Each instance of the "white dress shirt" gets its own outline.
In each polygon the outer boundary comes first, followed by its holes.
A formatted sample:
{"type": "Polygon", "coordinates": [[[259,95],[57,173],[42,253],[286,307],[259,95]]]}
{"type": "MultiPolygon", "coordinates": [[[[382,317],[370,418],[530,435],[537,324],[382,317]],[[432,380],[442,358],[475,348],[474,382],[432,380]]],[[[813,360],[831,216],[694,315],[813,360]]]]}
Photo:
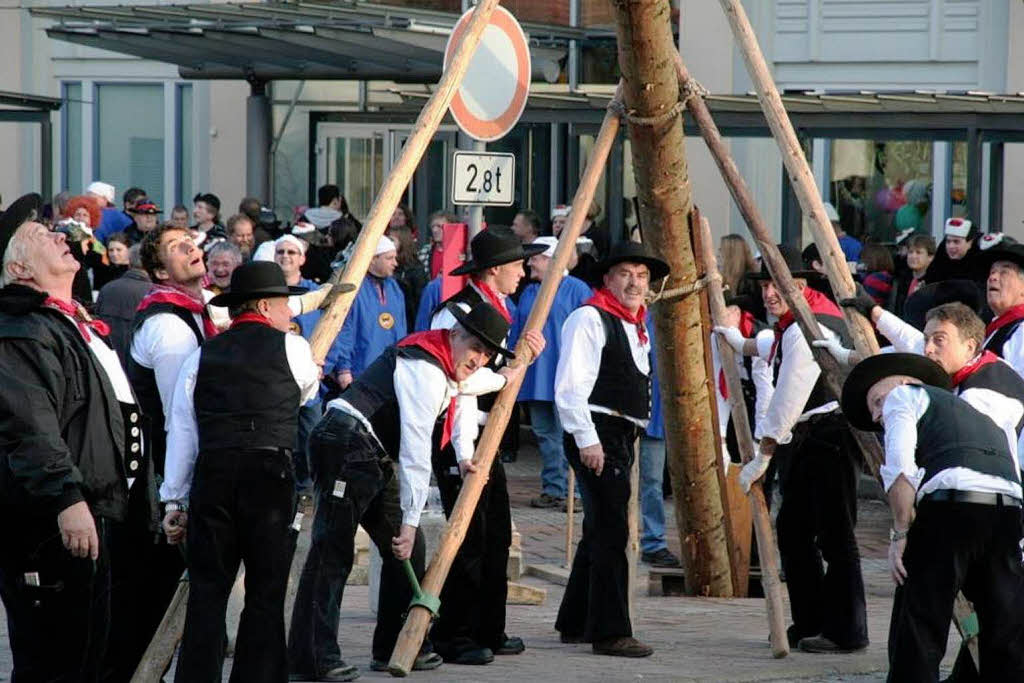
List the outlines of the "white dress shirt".
{"type": "MultiPolygon", "coordinates": [[[[599,312],[594,306],[582,306],[571,313],[564,322],[561,331],[560,351],[555,379],[554,396],[559,418],[565,431],[572,435],[578,448],[582,449],[600,443],[590,412],[595,412],[614,415],[628,420],[645,429],[648,421],[624,415],[606,407],[590,403],[589,398],[598,377],[600,362],[606,340],[605,327],[599,312]]],[[[638,370],[650,377],[650,340],[641,344],[636,327],[633,323],[619,320],[626,334],[633,360],[638,370]]]]}
{"type": "MultiPolygon", "coordinates": [[[[1000,356],[1013,367],[1017,373],[1024,377],[1024,322],[1022,322],[1004,343],[1000,356]]],[[[984,343],[983,348],[986,348],[992,337],[996,332],[991,333],[993,334],[987,336],[984,343]]]]}
{"type": "MultiPolygon", "coordinates": [[[[763,417],[759,422],[755,431],[755,439],[772,438],[777,444],[788,444],[792,439],[792,430],[797,423],[805,421],[814,415],[832,412],[838,408],[838,402],[833,400],[805,412],[804,407],[813,390],[821,371],[799,326],[794,322],[783,332],[780,344],[781,362],[774,391],[763,417]]],[[[838,335],[819,323],[819,330],[825,339],[835,339],[838,335]]]]}
{"type": "MultiPolygon", "coordinates": [[[[147,319],[133,336],[130,351],[133,360],[143,367],[153,370],[165,417],[170,413],[172,396],[183,363],[199,346],[193,331],[183,320],[173,313],[159,313],[147,319]]],[[[199,314],[193,313],[198,329],[202,332],[204,328],[202,318],[199,314]]]]}
{"type": "Polygon", "coordinates": [[[884,311],[876,323],[877,330],[887,338],[892,345],[892,350],[899,352],[914,353],[924,355],[925,341],[923,333],[890,312],[884,311]]]}
{"type": "MultiPolygon", "coordinates": [[[[189,496],[196,459],[198,455],[199,443],[194,401],[194,394],[202,348],[194,350],[182,363],[166,417],[167,438],[165,466],[165,479],[160,488],[160,499],[165,502],[171,500],[186,501],[189,496]]],[[[308,342],[300,336],[285,333],[285,352],[292,375],[299,389],[299,406],[304,404],[318,393],[320,368],[313,360],[308,342]]]]}
{"type": "Polygon", "coordinates": [[[885,448],[885,463],[879,468],[885,490],[889,489],[902,473],[917,492],[916,500],[920,501],[924,495],[942,489],[1006,494],[1021,499],[1020,482],[1011,482],[999,477],[980,473],[968,468],[956,467],[940,470],[922,486],[925,470],[917,465],[915,455],[918,439],[918,421],[924,414],[930,404],[928,393],[913,385],[902,385],[893,389],[886,398],[882,408],[885,448]]]}

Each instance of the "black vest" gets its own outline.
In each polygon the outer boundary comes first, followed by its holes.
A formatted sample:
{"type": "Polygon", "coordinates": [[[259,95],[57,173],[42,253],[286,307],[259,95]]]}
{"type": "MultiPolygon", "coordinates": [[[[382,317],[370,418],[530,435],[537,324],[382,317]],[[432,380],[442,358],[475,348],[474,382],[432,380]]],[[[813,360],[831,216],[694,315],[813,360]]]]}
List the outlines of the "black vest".
{"type": "MultiPolygon", "coordinates": [[[[441,304],[434,310],[434,316],[446,308],[449,303],[466,305],[471,309],[481,303],[489,303],[471,284],[467,284],[464,288],[441,304]]],[[[477,407],[481,412],[488,413],[496,400],[497,392],[477,396],[477,407]]],[[[484,366],[495,372],[506,363],[503,355],[497,354],[484,366]]],[[[507,337],[502,343],[507,343],[507,337]]]]}
{"type": "MultiPolygon", "coordinates": [[[[958,394],[973,388],[990,390],[1007,397],[1024,403],[1024,381],[1011,366],[1001,361],[984,365],[961,382],[956,389],[958,394]]],[[[1019,436],[1024,425],[1024,415],[1016,424],[1016,431],[1019,436]]]]}
{"type": "Polygon", "coordinates": [[[600,316],[605,331],[606,341],[602,349],[598,375],[591,393],[588,402],[640,420],[649,420],[651,405],[651,380],[649,375],[640,371],[634,360],[629,341],[620,319],[598,307],[593,306],[600,316]]]}
{"type": "Polygon", "coordinates": [[[1004,432],[990,419],[966,402],[949,392],[929,386],[909,385],[914,389],[926,392],[931,402],[917,423],[918,439],[915,457],[917,465],[925,469],[922,485],[942,470],[955,467],[962,467],[1017,483],[1018,477],[1004,432]]]}
{"type": "Polygon", "coordinates": [[[358,411],[368,420],[385,451],[396,463],[399,455],[401,424],[400,414],[394,384],[394,375],[398,357],[425,360],[441,368],[440,362],[429,353],[415,346],[400,347],[393,345],[384,350],[342,393],[341,398],[358,411]]]}
{"type": "Polygon", "coordinates": [[[263,324],[250,322],[242,324],[212,338],[203,345],[193,394],[200,452],[218,449],[264,448],[294,449],[296,443],[300,390],[289,365],[285,347],[286,334],[263,324]]]}
{"type": "Polygon", "coordinates": [[[1016,320],[1001,327],[993,333],[987,344],[986,343],[984,349],[992,352],[1001,357],[1003,356],[1003,348],[1005,344],[1018,328],[1024,320],[1016,320]]]}
{"type": "MultiPolygon", "coordinates": [[[[823,376],[820,374],[803,408],[802,413],[810,411],[836,399],[828,389],[823,376]]],[[[816,321],[837,335],[843,346],[849,348],[852,344],[845,322],[841,317],[825,314],[813,314],[816,321]]],[[[778,343],[774,360],[773,375],[776,385],[778,382],[778,375],[782,360],[782,344],[781,339],[778,343]]],[[[794,320],[792,326],[799,325],[794,320]]],[[[798,334],[803,334],[802,330],[798,330],[798,334]]]]}
{"type": "Polygon", "coordinates": [[[148,443],[147,450],[152,456],[155,474],[163,477],[166,446],[165,417],[154,370],[141,365],[134,360],[130,351],[136,333],[148,319],[158,314],[167,313],[174,314],[187,324],[195,336],[198,345],[202,346],[204,339],[202,332],[191,311],[169,303],[157,303],[137,312],[131,328],[126,357],[126,373],[142,411],[147,418],[148,428],[148,443]]]}

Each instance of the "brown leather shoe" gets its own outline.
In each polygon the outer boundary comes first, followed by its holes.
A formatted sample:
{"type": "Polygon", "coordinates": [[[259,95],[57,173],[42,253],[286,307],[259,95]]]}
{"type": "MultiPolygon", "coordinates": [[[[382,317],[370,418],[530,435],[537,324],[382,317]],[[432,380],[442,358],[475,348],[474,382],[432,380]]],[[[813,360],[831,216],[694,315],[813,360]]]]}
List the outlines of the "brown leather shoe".
{"type": "Polygon", "coordinates": [[[592,647],[594,654],[599,654],[613,656],[637,658],[649,656],[653,654],[653,649],[649,646],[639,641],[632,637],[616,637],[599,641],[593,643],[592,647]]]}

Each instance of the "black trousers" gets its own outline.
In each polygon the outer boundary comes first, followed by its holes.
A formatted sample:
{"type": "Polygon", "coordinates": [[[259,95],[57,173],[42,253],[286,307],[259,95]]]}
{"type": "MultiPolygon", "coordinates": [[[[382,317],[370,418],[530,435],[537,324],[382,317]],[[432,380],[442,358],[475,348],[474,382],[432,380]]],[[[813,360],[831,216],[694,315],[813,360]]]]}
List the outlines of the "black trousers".
{"type": "MultiPolygon", "coordinates": [[[[396,559],[391,549],[391,540],[398,534],[402,520],[395,466],[374,438],[357,419],[340,410],[331,409],[311,431],[309,450],[316,495],[316,507],[309,553],[301,575],[289,632],[289,668],[295,673],[315,676],[343,663],[338,637],[341,601],[354,558],[354,540],[357,528],[361,523],[377,547],[382,559],[381,581],[378,599],[377,622],[372,641],[372,658],[383,661],[389,660],[413,594],[401,562],[396,559]]],[[[422,533],[417,531],[411,562],[419,579],[423,577],[425,551],[422,533]]]]}
{"type": "Polygon", "coordinates": [[[112,591],[110,641],[118,645],[108,649],[105,667],[105,680],[115,683],[126,683],[130,680],[150,643],[176,591],[185,568],[185,559],[179,547],[168,545],[164,536],[151,530],[149,502],[146,497],[145,480],[137,480],[130,493],[127,518],[112,544],[112,591]]]}
{"type": "Polygon", "coordinates": [[[966,503],[930,502],[925,497],[917,507],[917,514],[909,532],[903,557],[908,579],[896,589],[889,635],[890,682],[937,682],[939,665],[945,651],[955,594],[960,590],[973,602],[979,621],[980,681],[1024,681],[1024,578],[1019,541],[1022,536],[1020,508],[966,503]]]}
{"type": "Polygon", "coordinates": [[[798,637],[822,635],[845,648],[859,647],[868,643],[864,587],[857,542],[855,537],[857,473],[855,444],[844,419],[837,414],[828,414],[797,425],[792,442],[778,449],[779,467],[782,501],[777,520],[778,543],[789,596],[794,626],[798,637]]]}
{"type": "Polygon", "coordinates": [[[98,560],[73,558],[63,545],[55,514],[39,517],[27,515],[19,508],[0,509],[0,536],[5,546],[0,556],[0,596],[6,610],[10,646],[13,657],[12,683],[93,683],[101,680],[102,663],[108,644],[108,628],[110,617],[110,582],[111,560],[110,546],[117,524],[103,518],[95,518],[100,547],[98,560]]]}
{"type": "MultiPolygon", "coordinates": [[[[462,545],[455,557],[441,594],[441,612],[431,634],[438,653],[448,658],[466,650],[480,647],[497,648],[505,639],[508,558],[511,541],[511,520],[506,475],[499,457],[495,457],[489,477],[466,531],[462,545]]],[[[451,445],[434,451],[433,467],[446,517],[450,516],[463,484],[451,445]]]]}
{"type": "Polygon", "coordinates": [[[241,450],[231,451],[220,450],[198,454],[190,500],[187,540],[190,591],[183,639],[175,679],[177,683],[220,683],[225,647],[225,618],[228,598],[241,561],[245,563],[245,605],[241,616],[230,681],[244,683],[287,680],[285,632],[283,615],[287,581],[297,533],[292,528],[296,504],[293,469],[290,450],[241,450]]]}
{"type": "Polygon", "coordinates": [[[630,494],[630,471],[635,454],[635,442],[640,429],[628,420],[599,413],[591,413],[605,456],[604,466],[600,476],[582,464],[574,438],[567,432],[563,438],[566,455],[576,474],[584,509],[582,537],[577,547],[570,575],[556,621],[556,629],[566,636],[582,636],[588,641],[598,641],[610,638],[632,635],[628,604],[628,565],[626,550],[628,536],[627,513],[630,494]]]}

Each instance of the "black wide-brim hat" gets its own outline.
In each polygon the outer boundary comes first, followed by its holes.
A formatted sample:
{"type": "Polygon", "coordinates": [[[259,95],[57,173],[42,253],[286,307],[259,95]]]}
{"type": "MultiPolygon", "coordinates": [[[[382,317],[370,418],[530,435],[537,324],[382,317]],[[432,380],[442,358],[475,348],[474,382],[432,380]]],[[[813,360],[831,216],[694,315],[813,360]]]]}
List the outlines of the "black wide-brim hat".
{"type": "Polygon", "coordinates": [[[276,262],[260,261],[245,264],[235,269],[232,274],[229,291],[218,295],[209,301],[209,306],[232,307],[253,299],[283,297],[307,293],[306,288],[287,286],[284,273],[276,262]]]}
{"type": "Polygon", "coordinates": [[[864,359],[851,370],[842,388],[841,407],[843,413],[853,427],[865,431],[882,431],[882,425],[874,422],[867,404],[867,394],[876,383],[888,377],[896,375],[913,377],[928,385],[948,390],[951,385],[950,377],[942,367],[937,363],[922,355],[913,353],[880,353],[864,359]]]}
{"type": "Polygon", "coordinates": [[[651,249],[643,243],[630,240],[624,240],[614,244],[611,248],[607,258],[597,264],[594,274],[598,279],[608,272],[612,267],[621,263],[639,263],[647,266],[650,272],[650,280],[655,281],[666,277],[670,271],[669,265],[663,260],[654,255],[651,249]]]}
{"type": "Polygon", "coordinates": [[[19,227],[25,223],[34,219],[41,214],[43,202],[41,196],[37,193],[31,193],[22,196],[15,200],[0,216],[0,262],[11,240],[19,227]]]}
{"type": "Polygon", "coordinates": [[[502,345],[508,334],[510,325],[498,311],[490,303],[479,303],[467,313],[460,306],[449,303],[448,308],[459,324],[486,345],[489,349],[510,359],[515,359],[515,354],[502,345]]]}
{"type": "MultiPolygon", "coordinates": [[[[824,279],[824,274],[812,269],[807,269],[802,254],[793,247],[785,244],[779,244],[777,247],[793,278],[812,280],[824,279]]],[[[767,267],[767,260],[762,257],[761,269],[760,273],[747,273],[745,278],[755,281],[771,280],[771,276],[767,267]]]]}
{"type": "Polygon", "coordinates": [[[459,267],[452,270],[448,275],[466,275],[482,271],[489,268],[527,259],[536,254],[544,252],[547,247],[539,244],[523,245],[520,240],[510,229],[498,226],[493,226],[475,235],[471,242],[472,258],[459,267]]]}
{"type": "Polygon", "coordinates": [[[979,266],[983,268],[985,276],[987,277],[992,265],[998,261],[1008,261],[1015,264],[1024,270],[1024,244],[1008,244],[1004,243],[987,249],[980,250],[976,258],[979,266]]]}
{"type": "Polygon", "coordinates": [[[962,303],[968,307],[976,313],[980,312],[984,301],[982,292],[976,283],[972,280],[959,279],[957,280],[946,280],[934,283],[923,285],[907,298],[904,305],[903,317],[904,321],[918,329],[923,331],[926,321],[926,315],[931,309],[944,304],[956,302],[962,303]]]}

